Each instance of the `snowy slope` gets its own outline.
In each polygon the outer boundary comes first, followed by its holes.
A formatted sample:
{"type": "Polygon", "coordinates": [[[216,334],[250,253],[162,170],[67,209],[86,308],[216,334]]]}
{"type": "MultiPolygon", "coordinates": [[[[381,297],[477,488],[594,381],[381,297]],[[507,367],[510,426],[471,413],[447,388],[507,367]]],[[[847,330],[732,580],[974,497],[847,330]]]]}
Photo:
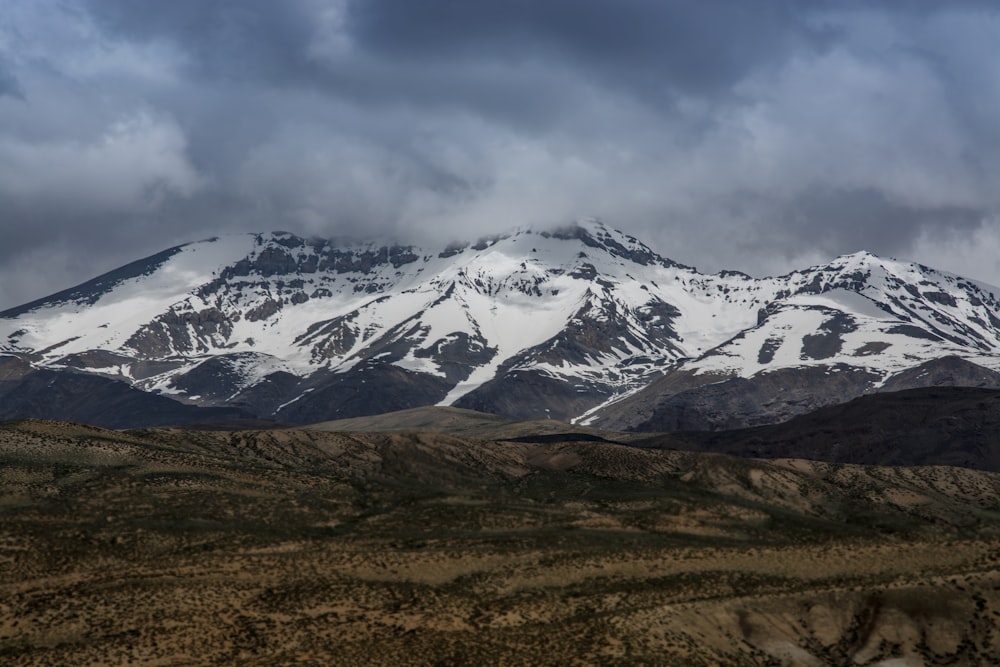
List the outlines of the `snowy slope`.
{"type": "Polygon", "coordinates": [[[732,428],[777,421],[870,392],[922,385],[917,377],[932,385],[939,377],[950,383],[1000,387],[1000,289],[915,264],[884,259],[864,252],[837,258],[832,263],[774,278],[765,278],[733,290],[735,295],[746,289],[767,296],[756,323],[703,354],[675,366],[666,376],[637,391],[612,397],[583,415],[580,422],[611,428],[638,428],[645,430],[732,428]],[[907,375],[927,362],[940,362],[942,368],[951,368],[955,359],[970,362],[957,373],[927,372],[907,375]]]}
{"type": "Polygon", "coordinates": [[[263,416],[302,421],[422,404],[460,405],[518,416],[576,417],[622,401],[664,374],[684,372],[694,386],[727,377],[752,378],[782,369],[851,367],[872,375],[872,386],[930,359],[955,355],[990,368],[1000,368],[1000,308],[993,288],[919,266],[860,253],[786,276],[757,279],[738,273],[705,275],[659,256],[636,239],[594,220],[554,230],[521,229],[477,242],[435,249],[303,239],[287,233],[225,236],[174,248],[45,299],[0,314],[0,352],[26,359],[37,368],[70,369],[112,377],[140,388],[203,406],[239,405],[263,416]]]}
{"type": "Polygon", "coordinates": [[[833,263],[761,282],[780,287],[758,324],[686,367],[697,372],[718,372],[747,377],[779,367],[846,364],[865,368],[887,376],[923,361],[955,354],[992,368],[1000,368],[1000,303],[997,299],[1000,290],[915,264],[881,259],[866,252],[837,258],[833,263]]]}

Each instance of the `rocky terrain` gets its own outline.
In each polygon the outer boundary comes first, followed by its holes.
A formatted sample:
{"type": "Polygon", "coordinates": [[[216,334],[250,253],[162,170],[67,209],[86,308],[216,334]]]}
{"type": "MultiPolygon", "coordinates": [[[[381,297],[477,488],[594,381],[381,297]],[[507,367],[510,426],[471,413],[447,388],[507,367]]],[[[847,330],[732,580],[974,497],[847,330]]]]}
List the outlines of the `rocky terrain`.
{"type": "Polygon", "coordinates": [[[661,256],[637,239],[593,220],[555,229],[518,229],[492,237],[434,248],[302,238],[282,232],[221,237],[172,248],[49,297],[0,312],[0,418],[54,418],[112,427],[164,426],[219,421],[299,424],[369,415],[429,405],[453,406],[520,419],[573,420],[609,429],[650,431],[733,428],[772,423],[878,391],[941,385],[1000,388],[1000,289],[919,265],[860,252],[782,276],[757,279],[734,271],[708,275],[661,256]]]}
{"type": "Polygon", "coordinates": [[[171,429],[116,431],[49,421],[19,421],[0,424],[0,662],[10,665],[223,664],[463,665],[467,664],[862,665],[982,665],[1000,662],[997,630],[1000,613],[1000,476],[992,472],[948,466],[879,467],[785,459],[764,460],[616,444],[620,434],[547,421],[514,423],[449,407],[435,417],[439,433],[419,429],[434,411],[414,410],[344,427],[343,421],[306,430],[190,431],[171,429]]]}

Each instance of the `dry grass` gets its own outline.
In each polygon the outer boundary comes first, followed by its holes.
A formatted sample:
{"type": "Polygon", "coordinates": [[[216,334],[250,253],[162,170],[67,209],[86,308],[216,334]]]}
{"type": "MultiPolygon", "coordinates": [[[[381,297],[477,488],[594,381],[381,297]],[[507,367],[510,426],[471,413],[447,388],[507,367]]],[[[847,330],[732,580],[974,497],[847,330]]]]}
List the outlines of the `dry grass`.
{"type": "Polygon", "coordinates": [[[12,665],[314,665],[564,665],[619,664],[686,665],[999,664],[995,621],[1000,617],[1000,500],[997,475],[953,468],[886,469],[637,450],[599,443],[510,444],[419,434],[113,432],[30,421],[0,429],[0,663],[12,665]]]}

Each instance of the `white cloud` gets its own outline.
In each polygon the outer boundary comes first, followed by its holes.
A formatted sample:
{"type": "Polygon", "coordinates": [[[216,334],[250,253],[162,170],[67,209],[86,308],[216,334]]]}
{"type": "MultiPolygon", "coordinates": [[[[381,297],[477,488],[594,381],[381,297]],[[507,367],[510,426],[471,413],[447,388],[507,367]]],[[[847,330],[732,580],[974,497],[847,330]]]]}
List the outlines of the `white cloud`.
{"type": "Polygon", "coordinates": [[[167,195],[189,196],[198,189],[201,179],[185,155],[186,139],[177,124],[167,119],[142,112],[120,118],[99,135],[88,140],[45,141],[0,134],[0,163],[5,167],[5,177],[0,180],[0,196],[24,205],[38,206],[41,210],[71,206],[86,212],[107,210],[115,212],[152,210],[167,195]]]}
{"type": "Polygon", "coordinates": [[[878,189],[898,203],[916,206],[981,206],[989,200],[990,189],[967,157],[973,146],[950,107],[946,92],[934,75],[914,59],[864,59],[839,48],[820,57],[792,61],[776,73],[756,77],[743,83],[737,91],[751,102],[725,111],[717,130],[693,153],[689,169],[684,172],[685,186],[699,198],[715,193],[748,191],[789,198],[805,188],[819,186],[831,189],[878,189]]]}

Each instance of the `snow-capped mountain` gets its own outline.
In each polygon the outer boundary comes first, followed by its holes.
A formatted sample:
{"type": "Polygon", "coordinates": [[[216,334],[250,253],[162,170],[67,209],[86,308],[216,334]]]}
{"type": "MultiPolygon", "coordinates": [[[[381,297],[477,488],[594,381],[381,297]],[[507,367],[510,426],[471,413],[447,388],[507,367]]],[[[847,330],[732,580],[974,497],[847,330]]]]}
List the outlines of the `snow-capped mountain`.
{"type": "MultiPolygon", "coordinates": [[[[0,314],[0,416],[12,416],[10,396],[23,397],[24,379],[39,372],[81,375],[190,406],[243,410],[241,414],[292,422],[316,421],[432,404],[457,405],[517,417],[547,416],[634,427],[650,421],[662,401],[739,380],[763,386],[784,374],[855,378],[830,397],[852,396],[876,389],[925,362],[955,356],[978,365],[987,378],[1000,364],[1000,290],[923,267],[861,253],[782,277],[757,279],[739,273],[703,274],[659,256],[638,240],[593,220],[554,230],[527,229],[434,250],[305,239],[286,233],[226,236],[173,248],[68,290],[0,314]]],[[[838,383],[809,380],[814,395],[819,387],[838,383]]]]}
{"type": "Polygon", "coordinates": [[[774,422],[867,393],[937,385],[1000,387],[1000,289],[912,263],[879,258],[865,251],[836,258],[828,265],[814,267],[775,278],[756,280],[735,289],[768,295],[756,323],[699,356],[678,365],[640,391],[608,402],[584,417],[584,422],[609,428],[644,430],[685,430],[731,428],[774,422]]]}

